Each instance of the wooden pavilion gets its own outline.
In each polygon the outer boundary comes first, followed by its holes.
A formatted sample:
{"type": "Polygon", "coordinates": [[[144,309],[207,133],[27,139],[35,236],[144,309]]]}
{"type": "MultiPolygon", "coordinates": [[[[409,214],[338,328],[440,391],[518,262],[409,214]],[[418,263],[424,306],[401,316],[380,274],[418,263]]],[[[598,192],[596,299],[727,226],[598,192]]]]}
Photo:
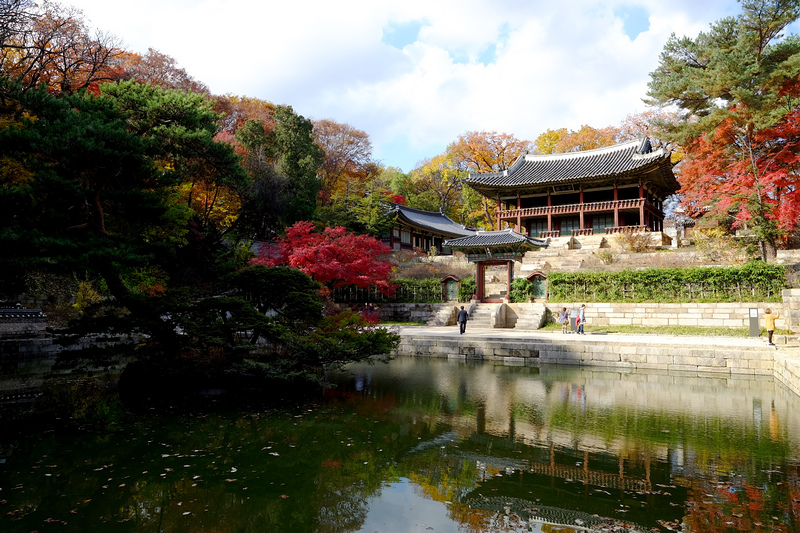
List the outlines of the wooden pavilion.
{"type": "Polygon", "coordinates": [[[464,181],[482,195],[497,201],[497,229],[512,225],[520,233],[541,238],[646,231],[662,231],[664,218],[663,206],[665,199],[680,188],[672,170],[669,151],[662,147],[654,149],[647,137],[607,147],[588,151],[543,155],[523,154],[508,169],[496,172],[471,175],[464,181]]]}

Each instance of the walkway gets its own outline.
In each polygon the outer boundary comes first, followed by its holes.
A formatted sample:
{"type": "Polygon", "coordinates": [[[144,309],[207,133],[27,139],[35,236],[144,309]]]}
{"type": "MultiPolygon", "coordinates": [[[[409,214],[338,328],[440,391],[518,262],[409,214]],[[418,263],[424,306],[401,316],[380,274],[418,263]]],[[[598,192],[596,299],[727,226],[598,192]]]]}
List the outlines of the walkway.
{"type": "MultiPolygon", "coordinates": [[[[769,348],[764,338],[709,336],[650,335],[640,334],[602,333],[587,331],[586,335],[568,334],[563,334],[559,331],[527,330],[519,330],[512,328],[481,328],[471,327],[468,322],[466,333],[461,336],[457,325],[442,327],[420,326],[398,326],[401,336],[449,337],[467,339],[488,339],[492,338],[523,341],[532,340],[545,340],[549,342],[562,342],[566,343],[581,342],[624,344],[637,343],[659,345],[689,345],[707,347],[711,346],[738,347],[758,347],[769,348]]],[[[779,345],[777,349],[799,348],[797,346],[779,345]]]]}

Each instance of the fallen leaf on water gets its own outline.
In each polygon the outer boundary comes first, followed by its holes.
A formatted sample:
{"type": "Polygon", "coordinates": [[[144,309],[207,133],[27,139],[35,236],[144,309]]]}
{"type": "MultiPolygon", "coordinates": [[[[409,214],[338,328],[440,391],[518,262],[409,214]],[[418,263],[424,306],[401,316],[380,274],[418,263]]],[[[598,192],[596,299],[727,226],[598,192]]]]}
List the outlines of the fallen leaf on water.
{"type": "Polygon", "coordinates": [[[290,497],[289,496],[285,494],[283,494],[282,493],[281,498],[285,499],[290,497]]]}

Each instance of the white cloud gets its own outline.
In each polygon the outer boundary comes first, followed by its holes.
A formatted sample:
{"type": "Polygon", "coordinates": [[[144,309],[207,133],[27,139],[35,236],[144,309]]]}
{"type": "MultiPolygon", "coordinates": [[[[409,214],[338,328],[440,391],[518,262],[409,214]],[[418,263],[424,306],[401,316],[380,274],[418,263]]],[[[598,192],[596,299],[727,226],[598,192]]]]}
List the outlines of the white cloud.
{"type": "Polygon", "coordinates": [[[135,4],[92,0],[74,0],[96,27],[117,34],[134,51],[144,52],[151,46],[175,58],[189,73],[210,86],[212,92],[242,94],[293,106],[297,112],[312,118],[332,118],[368,132],[377,155],[386,164],[410,170],[418,159],[438,154],[461,133],[472,130],[498,130],[531,140],[549,128],[618,125],[627,114],[642,110],[650,73],[657,65],[659,53],[671,33],[694,36],[716,20],[738,13],[739,5],[732,0],[677,0],[666,5],[635,0],[611,0],[605,4],[579,0],[567,4],[551,2],[471,0],[369,2],[312,0],[288,2],[248,0],[141,0],[135,4]],[[419,33],[400,50],[384,42],[384,31],[403,24],[419,33]],[[632,31],[630,15],[637,17],[632,31]],[[493,58],[487,65],[478,59],[493,58]]]}

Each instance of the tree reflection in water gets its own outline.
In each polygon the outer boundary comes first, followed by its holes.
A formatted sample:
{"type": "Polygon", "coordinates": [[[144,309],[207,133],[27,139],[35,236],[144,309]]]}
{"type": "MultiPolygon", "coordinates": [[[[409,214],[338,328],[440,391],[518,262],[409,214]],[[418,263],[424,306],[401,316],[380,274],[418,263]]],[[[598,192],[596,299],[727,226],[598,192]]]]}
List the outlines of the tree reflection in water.
{"type": "Polygon", "coordinates": [[[403,358],[386,365],[352,367],[352,374],[330,376],[338,385],[313,404],[270,410],[206,413],[198,415],[127,415],[103,432],[62,433],[54,432],[1,442],[4,462],[0,462],[0,531],[48,531],[258,531],[381,532],[426,530],[464,532],[585,530],[602,531],[798,531],[800,432],[795,417],[800,400],[773,381],[610,372],[558,367],[527,367],[403,358]]]}

